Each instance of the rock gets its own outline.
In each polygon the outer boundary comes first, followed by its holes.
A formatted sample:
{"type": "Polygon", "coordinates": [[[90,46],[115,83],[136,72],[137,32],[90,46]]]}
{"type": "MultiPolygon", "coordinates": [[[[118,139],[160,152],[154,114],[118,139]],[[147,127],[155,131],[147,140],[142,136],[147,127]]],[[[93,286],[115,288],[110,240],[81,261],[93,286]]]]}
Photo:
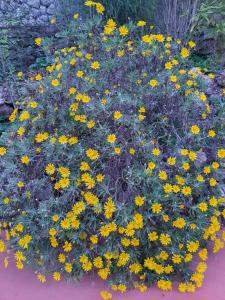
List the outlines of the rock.
{"type": "Polygon", "coordinates": [[[27,14],[28,12],[29,14],[29,6],[25,3],[23,3],[23,5],[22,3],[20,7],[21,11],[22,11],[27,14]]]}
{"type": "Polygon", "coordinates": [[[48,21],[48,16],[47,15],[43,15],[39,17],[38,17],[36,21],[37,24],[39,25],[43,25],[47,23],[48,21]]]}
{"type": "Polygon", "coordinates": [[[46,13],[46,6],[40,6],[40,11],[41,15],[45,15],[46,13]]]}
{"type": "Polygon", "coordinates": [[[35,8],[32,8],[30,11],[30,15],[33,15],[31,16],[35,18],[40,15],[40,10],[35,8]]]}
{"type": "Polygon", "coordinates": [[[48,6],[54,2],[53,0],[41,0],[41,4],[45,6],[48,6]]]}
{"type": "Polygon", "coordinates": [[[221,88],[225,88],[225,70],[219,73],[218,74],[215,79],[215,80],[219,87],[220,86],[221,88]]]}
{"type": "Polygon", "coordinates": [[[40,1],[41,0],[28,0],[27,3],[28,5],[35,8],[39,8],[41,4],[40,1]]]}
{"type": "Polygon", "coordinates": [[[197,154],[197,159],[194,161],[196,162],[194,162],[197,167],[200,167],[206,162],[207,158],[206,154],[204,152],[200,151],[198,151],[197,154]]]}
{"type": "Polygon", "coordinates": [[[13,110],[13,107],[10,105],[3,103],[4,104],[0,104],[0,117],[1,121],[3,119],[8,119],[11,114],[13,110]]]}
{"type": "Polygon", "coordinates": [[[0,86],[0,104],[4,104],[8,99],[8,92],[6,87],[4,86],[0,86]]]}
{"type": "Polygon", "coordinates": [[[205,37],[200,38],[199,42],[198,43],[197,52],[203,55],[210,55],[215,54],[216,47],[216,43],[214,38],[203,36],[205,37]]]}
{"type": "Polygon", "coordinates": [[[55,6],[56,5],[52,4],[47,8],[47,13],[51,15],[54,15],[55,13],[55,6]]]}

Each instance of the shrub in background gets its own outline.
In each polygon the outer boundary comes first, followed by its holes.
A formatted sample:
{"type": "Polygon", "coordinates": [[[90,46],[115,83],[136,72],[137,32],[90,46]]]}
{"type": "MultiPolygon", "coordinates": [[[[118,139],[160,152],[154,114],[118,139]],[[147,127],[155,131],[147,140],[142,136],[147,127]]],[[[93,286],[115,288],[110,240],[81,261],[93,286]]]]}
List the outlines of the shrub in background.
{"type": "MultiPolygon", "coordinates": [[[[196,43],[191,41],[184,45],[178,40],[149,31],[147,24],[143,20],[120,27],[112,19],[101,21],[104,7],[100,3],[87,0],[86,5],[101,15],[83,22],[77,13],[61,35],[74,33],[74,45],[57,50],[47,58],[49,66],[33,75],[18,73],[19,78],[29,77],[10,119],[12,126],[0,138],[0,178],[1,182],[0,211],[1,225],[5,233],[6,241],[0,240],[0,252],[13,249],[18,269],[23,269],[25,265],[32,265],[40,282],[46,282],[46,275],[51,275],[57,282],[61,277],[78,279],[89,272],[96,272],[100,278],[108,282],[112,290],[124,292],[131,287],[144,291],[154,283],[162,290],[171,290],[173,281],[179,281],[179,291],[190,292],[201,286],[207,266],[207,246],[210,240],[214,241],[214,252],[220,251],[224,244],[219,235],[221,220],[225,217],[222,174],[225,155],[224,142],[224,91],[217,97],[208,99],[205,93],[204,74],[190,65],[188,58],[196,43]],[[201,260],[194,271],[189,264],[197,254],[201,260]]],[[[49,48],[48,42],[37,36],[35,42],[37,47],[49,48]]],[[[104,291],[100,294],[105,299],[110,299],[111,293],[104,291]]],[[[225,239],[224,230],[221,237],[225,239]]]]}
{"type": "Polygon", "coordinates": [[[220,0],[218,1],[202,1],[196,14],[193,19],[193,22],[191,31],[193,35],[197,36],[199,40],[198,45],[199,43],[199,52],[202,52],[204,54],[213,54],[217,59],[220,64],[225,64],[224,56],[225,46],[225,0],[220,0]]]}

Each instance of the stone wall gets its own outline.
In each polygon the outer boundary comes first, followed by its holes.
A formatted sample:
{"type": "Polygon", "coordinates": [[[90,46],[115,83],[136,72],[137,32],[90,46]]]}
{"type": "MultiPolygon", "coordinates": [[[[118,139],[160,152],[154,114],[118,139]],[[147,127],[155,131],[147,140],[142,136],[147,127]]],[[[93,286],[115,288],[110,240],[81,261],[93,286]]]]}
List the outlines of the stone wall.
{"type": "Polygon", "coordinates": [[[46,24],[55,14],[57,8],[57,4],[58,4],[60,0],[0,0],[0,28],[7,24],[6,23],[7,15],[12,17],[16,19],[21,21],[22,25],[38,26],[46,24]]]}

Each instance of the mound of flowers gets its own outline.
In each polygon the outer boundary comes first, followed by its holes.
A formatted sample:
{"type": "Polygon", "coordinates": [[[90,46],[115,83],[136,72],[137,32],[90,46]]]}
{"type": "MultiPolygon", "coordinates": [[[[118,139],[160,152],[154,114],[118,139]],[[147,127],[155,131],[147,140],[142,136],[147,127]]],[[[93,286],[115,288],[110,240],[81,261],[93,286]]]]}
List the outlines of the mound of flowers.
{"type": "MultiPolygon", "coordinates": [[[[68,38],[65,48],[57,49],[48,55],[48,65],[46,69],[31,75],[18,74],[20,80],[28,76],[10,119],[11,126],[0,138],[0,176],[1,180],[0,215],[4,236],[0,242],[0,252],[13,250],[18,270],[31,265],[42,283],[49,274],[58,282],[62,277],[80,279],[85,274],[92,272],[107,282],[112,290],[124,292],[129,288],[136,288],[143,291],[155,283],[161,290],[171,290],[173,282],[179,282],[178,289],[182,292],[192,292],[202,285],[207,264],[207,246],[212,240],[214,253],[224,247],[225,231],[221,235],[222,221],[225,216],[223,189],[223,173],[225,153],[224,144],[224,90],[219,97],[207,98],[205,80],[208,75],[190,65],[189,56],[196,43],[192,41],[186,43],[155,33],[145,21],[119,26],[111,19],[105,21],[103,17],[104,8],[99,2],[87,1],[85,5],[97,10],[98,15],[84,22],[77,13],[68,25],[68,32],[73,32],[73,39],[68,38]],[[195,270],[190,265],[195,257],[199,257],[200,261],[195,270]]],[[[37,47],[48,48],[47,42],[38,37],[35,41],[37,47]]],[[[104,290],[101,295],[105,299],[111,299],[111,294],[104,290]]]]}

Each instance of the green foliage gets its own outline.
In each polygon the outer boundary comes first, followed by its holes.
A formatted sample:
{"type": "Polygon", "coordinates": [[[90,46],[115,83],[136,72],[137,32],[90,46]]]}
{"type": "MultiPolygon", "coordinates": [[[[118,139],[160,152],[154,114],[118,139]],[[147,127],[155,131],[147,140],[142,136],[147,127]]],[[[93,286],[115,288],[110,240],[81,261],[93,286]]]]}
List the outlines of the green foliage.
{"type": "Polygon", "coordinates": [[[225,45],[225,0],[202,1],[197,13],[196,14],[193,19],[193,23],[191,31],[194,35],[198,37],[201,43],[202,38],[204,40],[214,40],[214,47],[213,52],[222,59],[222,63],[225,63],[224,57],[225,45]]]}
{"type": "MultiPolygon", "coordinates": [[[[71,21],[58,36],[63,37],[65,44],[47,57],[48,66],[41,72],[23,75],[22,79],[28,76],[16,108],[10,117],[12,127],[0,138],[0,180],[2,185],[0,199],[0,217],[6,230],[7,242],[0,241],[0,250],[12,249],[16,251],[17,267],[22,269],[26,263],[37,271],[39,280],[45,281],[45,274],[62,275],[67,278],[79,279],[85,274],[94,270],[118,290],[125,291],[127,287],[143,288],[156,283],[162,290],[171,290],[173,280],[182,282],[179,290],[191,291],[201,285],[206,267],[204,262],[199,263],[194,278],[190,265],[195,253],[199,252],[200,257],[205,261],[207,254],[205,247],[210,239],[215,239],[214,252],[219,251],[222,242],[215,238],[220,228],[221,217],[225,215],[222,192],[222,168],[225,156],[224,141],[224,92],[213,98],[206,99],[204,74],[187,60],[195,43],[191,42],[183,45],[167,36],[151,33],[148,25],[131,23],[121,27],[111,21],[105,24],[100,16],[85,22],[81,19],[71,21]]],[[[48,49],[48,42],[39,38],[36,43],[48,49]]],[[[90,0],[91,8],[97,4],[90,0]]]]}
{"type": "MultiPolygon", "coordinates": [[[[105,17],[108,18],[112,18],[118,22],[120,24],[126,23],[130,20],[136,21],[139,20],[145,20],[150,22],[153,23],[153,21],[154,9],[156,0],[112,0],[110,1],[106,0],[102,0],[101,2],[106,8],[106,12],[105,17]]],[[[82,0],[79,1],[81,11],[83,6],[81,5],[85,2],[82,0]]]]}

